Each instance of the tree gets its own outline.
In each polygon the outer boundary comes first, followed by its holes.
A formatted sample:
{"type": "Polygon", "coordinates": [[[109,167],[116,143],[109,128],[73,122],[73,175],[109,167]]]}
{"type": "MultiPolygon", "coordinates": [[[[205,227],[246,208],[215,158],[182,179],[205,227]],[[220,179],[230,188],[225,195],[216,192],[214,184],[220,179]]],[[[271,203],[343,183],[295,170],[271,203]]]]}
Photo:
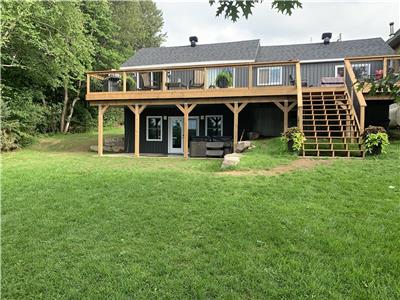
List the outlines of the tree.
{"type": "MultiPolygon", "coordinates": [[[[216,16],[224,15],[225,18],[230,19],[235,22],[240,18],[239,14],[241,13],[248,20],[248,16],[252,14],[252,10],[257,3],[262,3],[263,0],[237,1],[219,0],[209,0],[210,6],[217,5],[216,16]]],[[[301,2],[297,0],[273,0],[271,5],[272,9],[276,9],[280,13],[291,15],[294,9],[298,8],[302,8],[301,2]]]]}
{"type": "Polygon", "coordinates": [[[1,91],[2,95],[2,128],[1,133],[2,145],[6,145],[5,140],[11,141],[6,148],[11,149],[29,141],[35,133],[59,131],[66,132],[70,130],[73,121],[84,128],[89,128],[84,123],[92,122],[92,116],[96,113],[84,100],[86,83],[85,72],[91,70],[116,68],[140,47],[159,46],[166,36],[161,33],[163,21],[161,12],[152,1],[134,1],[117,3],[106,0],[96,1],[62,1],[51,0],[47,1],[3,1],[1,6],[0,65],[2,73],[1,91]],[[74,111],[79,111],[75,118],[74,111]]]}
{"type": "Polygon", "coordinates": [[[152,1],[114,1],[110,3],[113,15],[113,19],[120,29],[114,32],[114,37],[119,43],[117,47],[118,51],[122,56],[124,60],[128,59],[138,49],[146,47],[159,47],[165,39],[166,35],[162,33],[163,21],[162,13],[152,1]]]}

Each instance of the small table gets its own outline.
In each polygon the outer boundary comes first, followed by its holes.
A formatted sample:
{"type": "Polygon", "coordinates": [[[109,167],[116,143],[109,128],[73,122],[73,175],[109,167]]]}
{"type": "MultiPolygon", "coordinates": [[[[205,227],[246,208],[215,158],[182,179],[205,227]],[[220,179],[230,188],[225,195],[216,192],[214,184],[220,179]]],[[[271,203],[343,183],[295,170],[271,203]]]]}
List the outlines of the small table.
{"type": "Polygon", "coordinates": [[[343,77],[322,77],[321,80],[321,86],[340,86],[344,84],[344,82],[343,77]]]}

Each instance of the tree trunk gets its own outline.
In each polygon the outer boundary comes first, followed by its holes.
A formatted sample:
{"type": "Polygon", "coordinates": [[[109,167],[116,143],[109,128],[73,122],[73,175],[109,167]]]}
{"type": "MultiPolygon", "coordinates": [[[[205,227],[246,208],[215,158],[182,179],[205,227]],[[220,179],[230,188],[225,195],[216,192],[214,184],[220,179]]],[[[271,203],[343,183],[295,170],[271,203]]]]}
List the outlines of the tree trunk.
{"type": "Polygon", "coordinates": [[[65,117],[67,112],[68,100],[68,85],[66,80],[65,79],[64,86],[64,99],[62,111],[61,115],[60,126],[60,132],[64,132],[65,124],[65,117]]]}
{"type": "Polygon", "coordinates": [[[82,87],[82,83],[80,80],[78,83],[78,87],[75,98],[74,99],[71,104],[70,109],[68,116],[66,120],[64,131],[64,133],[67,133],[69,129],[72,117],[74,111],[74,107],[76,103],[80,98],[80,92],[82,87]]]}

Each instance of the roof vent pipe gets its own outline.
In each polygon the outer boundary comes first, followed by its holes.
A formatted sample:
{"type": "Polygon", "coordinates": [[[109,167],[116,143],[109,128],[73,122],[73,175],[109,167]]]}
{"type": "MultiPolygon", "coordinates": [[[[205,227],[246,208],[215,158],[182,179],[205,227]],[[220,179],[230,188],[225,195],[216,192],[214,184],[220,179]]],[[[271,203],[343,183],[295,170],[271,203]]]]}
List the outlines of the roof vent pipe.
{"type": "Polygon", "coordinates": [[[195,47],[197,42],[198,42],[198,38],[196,36],[193,36],[189,37],[189,40],[191,44],[191,47],[195,47]]]}
{"type": "Polygon", "coordinates": [[[327,32],[329,33],[324,33],[322,34],[322,38],[324,45],[328,45],[330,42],[331,37],[332,39],[332,33],[327,32]]]}
{"type": "Polygon", "coordinates": [[[389,25],[390,29],[390,33],[389,36],[393,36],[394,34],[394,22],[390,22],[389,25]]]}

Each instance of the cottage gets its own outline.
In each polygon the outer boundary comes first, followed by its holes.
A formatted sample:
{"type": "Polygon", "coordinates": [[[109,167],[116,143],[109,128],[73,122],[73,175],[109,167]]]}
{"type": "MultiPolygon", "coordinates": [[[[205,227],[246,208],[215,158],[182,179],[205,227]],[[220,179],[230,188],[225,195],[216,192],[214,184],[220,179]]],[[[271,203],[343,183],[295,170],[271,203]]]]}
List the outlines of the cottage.
{"type": "Polygon", "coordinates": [[[103,114],[109,106],[125,107],[125,150],[138,156],[142,153],[181,154],[186,158],[191,155],[202,155],[195,142],[208,141],[231,142],[234,150],[241,136],[255,131],[262,136],[278,136],[290,126],[297,126],[304,131],[310,148],[304,150],[304,155],[352,155],[352,151],[360,153],[361,147],[360,136],[367,125],[388,125],[388,109],[393,99],[381,96],[371,97],[355,88],[354,84],[360,79],[372,76],[379,78],[390,72],[398,72],[400,57],[380,38],[331,42],[331,33],[323,33],[321,43],[273,46],[261,46],[259,40],[255,40],[210,44],[199,44],[197,37],[190,37],[190,44],[186,46],[150,48],[140,49],[117,70],[88,72],[86,100],[99,108],[99,126],[98,153],[102,156],[103,132],[103,114]],[[339,150],[332,151],[335,142],[344,146],[339,150]],[[327,149],[319,149],[321,144],[332,145],[327,149]]]}

